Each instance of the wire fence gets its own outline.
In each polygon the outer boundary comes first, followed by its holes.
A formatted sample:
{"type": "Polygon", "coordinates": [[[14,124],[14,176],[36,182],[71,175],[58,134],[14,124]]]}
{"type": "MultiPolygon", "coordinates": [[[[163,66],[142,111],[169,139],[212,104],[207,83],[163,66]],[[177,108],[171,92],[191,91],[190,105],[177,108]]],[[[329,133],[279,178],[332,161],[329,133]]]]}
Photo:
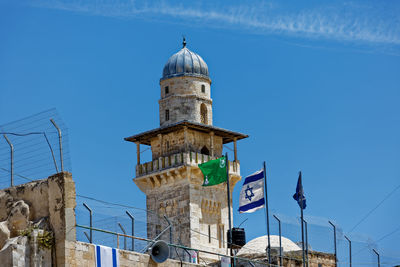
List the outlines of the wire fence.
{"type": "Polygon", "coordinates": [[[22,119],[1,125],[0,126],[0,188],[6,188],[12,185],[18,185],[33,180],[43,179],[62,170],[67,171],[72,171],[70,158],[68,136],[68,129],[55,109],[51,109],[22,119]],[[61,143],[60,141],[58,128],[62,136],[61,143]]]}
{"type": "MultiPolygon", "coordinates": [[[[45,178],[62,170],[72,172],[68,140],[68,129],[55,109],[51,109],[13,122],[0,125],[0,188],[8,188],[11,184],[11,179],[15,185],[45,178]],[[60,138],[57,126],[59,129],[62,137],[60,146],[60,138]]],[[[77,195],[77,206],[76,211],[77,225],[90,226],[89,211],[83,206],[84,202],[93,210],[93,227],[105,231],[92,231],[92,243],[139,252],[144,252],[150,243],[146,240],[150,230],[158,234],[167,229],[159,238],[159,239],[175,245],[172,249],[172,258],[184,261],[191,261],[193,250],[182,248],[183,241],[176,237],[180,236],[173,227],[171,232],[167,228],[169,224],[168,218],[158,216],[155,212],[138,208],[131,206],[112,203],[85,196],[77,195]],[[141,238],[142,240],[128,238],[129,235],[141,238]]],[[[350,240],[352,248],[352,266],[377,266],[377,256],[372,249],[378,250],[377,243],[370,238],[353,234],[346,235],[336,223],[336,243],[338,266],[349,266],[350,260],[349,250],[350,240]]],[[[326,221],[306,216],[307,228],[307,248],[311,251],[316,251],[331,254],[335,253],[333,227],[326,221]]],[[[282,236],[294,241],[301,247],[300,219],[279,214],[275,214],[281,222],[282,236]]],[[[391,266],[400,265],[400,253],[395,252],[391,254],[381,254],[380,262],[382,266],[391,266]]],[[[90,232],[88,228],[77,227],[77,239],[86,242],[90,241],[90,232]]],[[[271,217],[271,235],[278,235],[279,231],[278,222],[271,217]]],[[[191,234],[203,235],[212,239],[218,238],[194,229],[189,229],[191,234]]],[[[265,253],[265,246],[258,249],[248,249],[250,254],[265,253]]],[[[256,266],[268,266],[264,259],[255,259],[253,263],[256,266]]],[[[203,264],[210,264],[208,257],[199,256],[198,261],[203,264]]],[[[289,260],[295,260],[299,257],[291,258],[290,254],[285,254],[284,259],[289,260]]],[[[225,242],[225,248],[229,245],[225,242]]]]}
{"type": "MultiPolygon", "coordinates": [[[[164,217],[159,217],[152,211],[114,203],[78,195],[76,212],[78,225],[89,226],[89,213],[82,203],[86,203],[93,211],[93,227],[116,233],[125,234],[141,238],[148,238],[148,229],[162,226],[161,232],[168,224],[164,217]],[[127,210],[134,218],[134,228],[132,232],[132,219],[127,214],[127,210]]],[[[334,235],[333,228],[329,223],[317,218],[310,217],[305,219],[307,223],[308,250],[329,254],[333,257],[334,251],[334,235]]],[[[377,249],[377,244],[370,238],[354,234],[347,236],[351,239],[352,251],[352,266],[378,266],[377,256],[371,249],[377,249]]],[[[149,242],[128,238],[117,238],[115,234],[94,231],[92,243],[140,252],[144,252],[149,242]]],[[[292,240],[301,250],[301,228],[299,218],[287,216],[282,214],[273,214],[281,220],[282,237],[292,240]]],[[[349,243],[339,225],[336,225],[336,239],[338,266],[350,266],[349,243]]],[[[254,266],[268,266],[265,255],[266,246],[243,248],[247,254],[259,255],[264,254],[262,258],[253,259],[254,266]]],[[[187,250],[177,247],[171,247],[172,258],[189,262],[191,250],[187,250]]],[[[381,252],[380,266],[394,266],[400,263],[400,257],[386,255],[381,252]]],[[[77,239],[84,242],[89,242],[89,230],[77,226],[77,239]]],[[[279,236],[279,223],[271,219],[270,227],[271,235],[279,236]]],[[[211,264],[208,256],[203,253],[199,253],[198,262],[202,264],[211,264]]],[[[299,259],[299,254],[284,253],[283,257],[286,261],[299,259]]],[[[179,234],[172,227],[173,245],[184,245],[175,239],[179,234]]],[[[170,244],[169,230],[159,238],[170,244]]],[[[210,237],[208,232],[203,233],[194,229],[190,229],[192,234],[198,234],[210,237]]],[[[318,266],[319,260],[315,258],[308,258],[309,263],[318,266]]],[[[275,253],[275,263],[270,266],[279,264],[275,253]]],[[[211,236],[211,239],[217,239],[217,236],[211,236]]],[[[229,244],[225,240],[226,248],[229,244]]],[[[274,246],[273,241],[270,246],[274,246]]]]}

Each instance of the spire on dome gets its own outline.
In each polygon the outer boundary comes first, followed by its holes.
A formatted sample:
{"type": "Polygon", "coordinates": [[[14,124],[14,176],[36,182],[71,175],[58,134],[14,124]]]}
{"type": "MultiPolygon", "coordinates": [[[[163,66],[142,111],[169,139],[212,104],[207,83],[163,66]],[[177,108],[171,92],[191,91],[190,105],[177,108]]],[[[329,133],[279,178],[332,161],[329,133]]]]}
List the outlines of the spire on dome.
{"type": "Polygon", "coordinates": [[[183,43],[183,48],[185,48],[187,43],[186,42],[185,36],[183,36],[183,41],[182,45],[183,43]]]}

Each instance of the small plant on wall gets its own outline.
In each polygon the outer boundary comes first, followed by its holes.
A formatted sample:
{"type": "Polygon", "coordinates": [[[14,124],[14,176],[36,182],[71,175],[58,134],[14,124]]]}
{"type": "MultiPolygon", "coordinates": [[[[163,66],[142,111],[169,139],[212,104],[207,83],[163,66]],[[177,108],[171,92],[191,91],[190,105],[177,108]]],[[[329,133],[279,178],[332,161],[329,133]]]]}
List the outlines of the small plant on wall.
{"type": "Polygon", "coordinates": [[[18,232],[22,236],[27,236],[30,240],[32,239],[34,230],[38,230],[37,237],[37,241],[39,248],[46,249],[51,249],[54,245],[54,238],[53,233],[48,231],[39,229],[34,226],[32,226],[18,232]]]}

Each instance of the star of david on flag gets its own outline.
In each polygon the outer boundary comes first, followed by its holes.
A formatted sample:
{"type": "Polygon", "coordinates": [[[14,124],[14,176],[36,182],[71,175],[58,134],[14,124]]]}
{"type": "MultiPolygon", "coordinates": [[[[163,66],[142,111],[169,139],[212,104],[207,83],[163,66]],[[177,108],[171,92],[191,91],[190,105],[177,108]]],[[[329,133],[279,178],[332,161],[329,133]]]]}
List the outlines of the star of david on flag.
{"type": "Polygon", "coordinates": [[[264,173],[262,169],[246,177],[244,182],[240,193],[239,208],[239,213],[250,213],[264,207],[265,203],[264,192],[264,173]]]}

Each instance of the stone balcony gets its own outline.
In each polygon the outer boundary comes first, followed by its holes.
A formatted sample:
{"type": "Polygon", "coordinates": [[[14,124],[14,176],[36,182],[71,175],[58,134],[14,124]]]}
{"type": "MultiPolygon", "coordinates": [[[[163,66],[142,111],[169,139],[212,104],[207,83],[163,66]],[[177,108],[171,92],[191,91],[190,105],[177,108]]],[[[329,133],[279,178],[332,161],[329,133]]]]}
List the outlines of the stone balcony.
{"type": "MultiPolygon", "coordinates": [[[[136,178],[144,176],[157,172],[165,170],[182,166],[191,166],[195,167],[199,164],[218,158],[194,152],[182,152],[163,157],[160,157],[152,161],[137,165],[136,166],[136,178]]],[[[240,176],[240,165],[239,161],[229,161],[229,173],[235,175],[240,176]]]]}

